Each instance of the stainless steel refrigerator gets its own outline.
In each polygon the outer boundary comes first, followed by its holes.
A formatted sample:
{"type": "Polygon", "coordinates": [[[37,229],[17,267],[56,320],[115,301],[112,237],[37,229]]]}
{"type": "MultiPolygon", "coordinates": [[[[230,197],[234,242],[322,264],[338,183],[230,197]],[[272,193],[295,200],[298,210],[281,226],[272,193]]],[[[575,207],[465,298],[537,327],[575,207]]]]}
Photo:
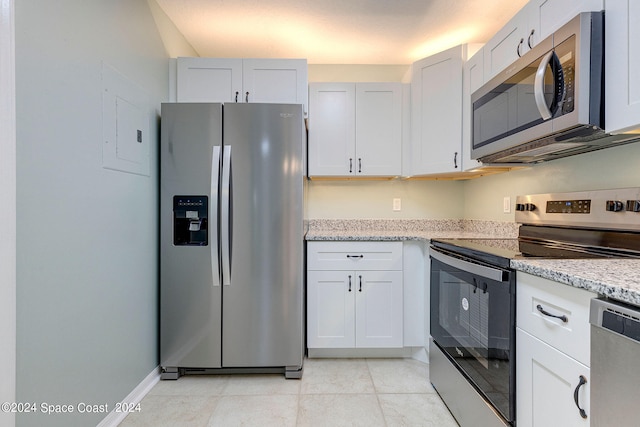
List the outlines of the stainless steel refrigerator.
{"type": "Polygon", "coordinates": [[[301,378],[304,352],[304,243],[303,201],[304,197],[305,130],[302,105],[266,104],[164,103],[161,112],[161,170],[160,339],[161,379],[177,379],[181,374],[214,372],[281,371],[288,378],[301,378]]]}

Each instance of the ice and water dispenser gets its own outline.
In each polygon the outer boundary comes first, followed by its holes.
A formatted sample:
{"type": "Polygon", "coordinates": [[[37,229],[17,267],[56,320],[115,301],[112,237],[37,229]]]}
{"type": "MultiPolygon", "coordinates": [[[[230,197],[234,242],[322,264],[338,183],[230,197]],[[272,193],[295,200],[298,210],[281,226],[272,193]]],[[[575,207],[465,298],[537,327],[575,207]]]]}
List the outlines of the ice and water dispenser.
{"type": "Polygon", "coordinates": [[[173,203],[173,213],[174,245],[179,246],[208,246],[208,196],[174,196],[173,203]]]}

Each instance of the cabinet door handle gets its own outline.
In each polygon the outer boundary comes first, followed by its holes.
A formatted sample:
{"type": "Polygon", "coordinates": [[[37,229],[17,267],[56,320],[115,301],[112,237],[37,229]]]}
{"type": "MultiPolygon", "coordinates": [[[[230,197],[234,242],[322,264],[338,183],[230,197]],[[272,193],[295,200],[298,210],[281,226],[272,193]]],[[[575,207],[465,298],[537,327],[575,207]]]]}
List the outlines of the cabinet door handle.
{"type": "Polygon", "coordinates": [[[359,166],[358,173],[362,173],[362,163],[361,158],[358,158],[358,164],[359,166]]]}
{"type": "Polygon", "coordinates": [[[357,255],[353,255],[347,254],[346,257],[350,259],[360,259],[364,258],[363,254],[357,255]]]}
{"type": "Polygon", "coordinates": [[[350,274],[348,277],[348,292],[351,292],[352,290],[352,277],[350,274]]]}
{"type": "Polygon", "coordinates": [[[359,275],[359,292],[362,292],[362,277],[363,276],[359,275]]]}
{"type": "Polygon", "coordinates": [[[521,57],[521,47],[524,42],[524,40],[522,37],[518,44],[517,49],[517,53],[518,57],[521,57]]]}
{"type": "Polygon", "coordinates": [[[539,304],[538,304],[536,308],[541,313],[546,316],[560,319],[563,322],[567,324],[568,320],[567,316],[563,315],[555,315],[548,312],[539,304]]]}
{"type": "Polygon", "coordinates": [[[349,158],[349,173],[352,173],[353,165],[353,159],[351,158],[349,158]]]}
{"type": "Polygon", "coordinates": [[[574,401],[579,411],[580,415],[583,419],[586,419],[587,417],[586,411],[582,408],[580,406],[578,400],[578,396],[579,390],[583,385],[587,383],[587,382],[586,378],[582,375],[580,375],[579,380],[579,382],[574,391],[574,401]]]}
{"type": "Polygon", "coordinates": [[[235,93],[235,101],[237,104],[238,100],[239,93],[237,90],[235,93]]]}
{"type": "Polygon", "coordinates": [[[249,92],[247,91],[246,93],[245,102],[248,103],[249,101],[249,92]]]}
{"type": "Polygon", "coordinates": [[[532,38],[534,34],[535,30],[536,29],[532,29],[528,38],[527,43],[530,49],[533,48],[532,43],[532,38]]]}
{"type": "Polygon", "coordinates": [[[454,152],[454,168],[457,169],[458,167],[457,162],[457,158],[458,152],[454,152]]]}

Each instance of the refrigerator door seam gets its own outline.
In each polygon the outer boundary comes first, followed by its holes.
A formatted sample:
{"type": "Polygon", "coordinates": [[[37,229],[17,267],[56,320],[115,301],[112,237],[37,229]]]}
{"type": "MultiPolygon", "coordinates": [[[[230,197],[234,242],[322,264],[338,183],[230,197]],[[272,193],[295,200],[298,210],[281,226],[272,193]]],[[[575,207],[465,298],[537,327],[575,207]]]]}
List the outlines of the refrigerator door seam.
{"type": "Polygon", "coordinates": [[[231,285],[230,276],[231,272],[230,261],[230,241],[231,237],[230,222],[230,175],[231,149],[231,145],[225,145],[223,149],[222,180],[221,201],[222,205],[221,210],[221,236],[222,258],[222,277],[223,285],[227,286],[231,285]]]}

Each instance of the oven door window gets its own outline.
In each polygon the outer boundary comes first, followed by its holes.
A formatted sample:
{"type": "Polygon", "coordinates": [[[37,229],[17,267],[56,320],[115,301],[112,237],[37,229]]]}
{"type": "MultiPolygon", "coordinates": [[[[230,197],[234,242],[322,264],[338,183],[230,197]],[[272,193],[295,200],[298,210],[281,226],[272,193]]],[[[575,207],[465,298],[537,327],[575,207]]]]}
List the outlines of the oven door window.
{"type": "Polygon", "coordinates": [[[512,281],[500,282],[475,275],[448,265],[432,258],[431,265],[431,334],[435,342],[449,357],[457,367],[486,398],[491,401],[507,420],[511,419],[513,410],[509,399],[515,384],[513,363],[515,359],[514,346],[515,297],[511,291],[513,287],[512,281]]]}

